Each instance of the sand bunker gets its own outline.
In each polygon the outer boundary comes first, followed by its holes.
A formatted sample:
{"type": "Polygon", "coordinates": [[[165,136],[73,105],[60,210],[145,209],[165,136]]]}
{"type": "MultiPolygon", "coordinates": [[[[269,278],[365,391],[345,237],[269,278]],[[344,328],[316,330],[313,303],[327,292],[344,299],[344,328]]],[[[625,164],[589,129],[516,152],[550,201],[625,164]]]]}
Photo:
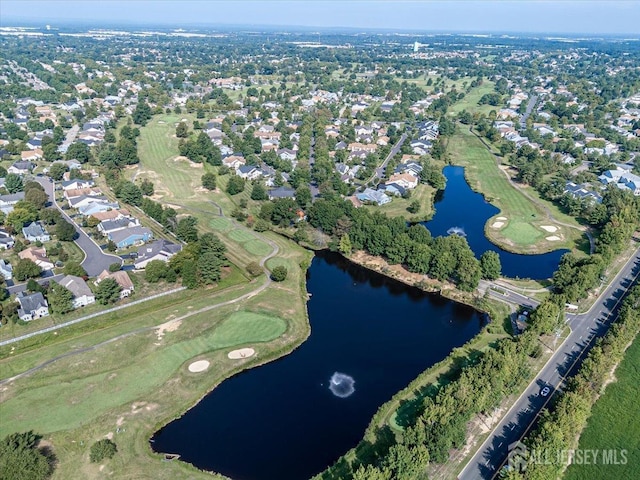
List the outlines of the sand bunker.
{"type": "Polygon", "coordinates": [[[554,235],[552,236],[550,236],[546,237],[546,240],[549,241],[558,241],[562,239],[558,236],[554,235]]]}
{"type": "Polygon", "coordinates": [[[203,371],[207,370],[210,365],[210,362],[206,360],[201,360],[193,362],[189,365],[188,370],[193,373],[203,372],[203,371]]]}
{"type": "Polygon", "coordinates": [[[496,229],[500,228],[504,226],[504,222],[502,221],[497,221],[492,224],[492,228],[496,228],[496,229]]]}
{"type": "Polygon", "coordinates": [[[550,233],[553,233],[557,231],[558,229],[559,228],[555,226],[543,225],[540,228],[550,233]]]}
{"type": "Polygon", "coordinates": [[[501,221],[506,221],[507,219],[506,217],[500,216],[501,217],[496,217],[496,220],[501,221]]]}
{"type": "Polygon", "coordinates": [[[241,349],[235,350],[228,353],[228,358],[231,359],[238,359],[247,358],[252,356],[255,354],[255,350],[252,348],[243,348],[241,349]]]}

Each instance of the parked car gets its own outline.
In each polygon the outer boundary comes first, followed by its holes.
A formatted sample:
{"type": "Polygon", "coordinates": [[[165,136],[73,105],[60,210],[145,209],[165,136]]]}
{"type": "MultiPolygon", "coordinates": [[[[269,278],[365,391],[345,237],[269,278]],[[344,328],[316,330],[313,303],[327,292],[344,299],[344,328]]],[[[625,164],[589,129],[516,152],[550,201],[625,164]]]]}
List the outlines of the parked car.
{"type": "Polygon", "coordinates": [[[549,386],[545,386],[540,392],[540,395],[543,397],[547,397],[549,394],[551,390],[549,386]]]}

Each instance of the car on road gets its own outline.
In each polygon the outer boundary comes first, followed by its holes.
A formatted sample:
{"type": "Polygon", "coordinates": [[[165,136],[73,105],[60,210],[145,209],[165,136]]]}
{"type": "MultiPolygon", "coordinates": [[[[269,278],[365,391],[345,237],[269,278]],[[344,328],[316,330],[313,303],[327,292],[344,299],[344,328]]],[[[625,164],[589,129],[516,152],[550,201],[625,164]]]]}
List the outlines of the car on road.
{"type": "Polygon", "coordinates": [[[549,386],[544,386],[540,392],[540,396],[545,397],[547,397],[549,394],[551,390],[549,386]]]}

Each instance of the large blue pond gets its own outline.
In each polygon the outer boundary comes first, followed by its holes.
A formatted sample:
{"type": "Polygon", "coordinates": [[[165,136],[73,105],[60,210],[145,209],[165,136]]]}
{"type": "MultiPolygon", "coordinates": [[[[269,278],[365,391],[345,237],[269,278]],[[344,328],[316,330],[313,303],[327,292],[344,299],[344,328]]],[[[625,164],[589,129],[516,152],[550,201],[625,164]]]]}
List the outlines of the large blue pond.
{"type": "Polygon", "coordinates": [[[487,250],[495,251],[500,255],[503,276],[512,277],[540,279],[550,278],[558,266],[560,259],[568,250],[556,250],[545,254],[535,255],[520,255],[505,251],[496,246],[487,239],[484,233],[484,227],[488,219],[500,212],[497,208],[485,201],[482,195],[471,190],[464,177],[464,171],[463,167],[447,166],[443,172],[447,180],[445,191],[439,193],[434,206],[436,211],[432,219],[424,224],[434,236],[447,235],[450,229],[457,227],[462,229],[471,248],[478,258],[487,250]]]}
{"type": "Polygon", "coordinates": [[[377,409],[424,370],[447,356],[452,349],[465,343],[479,332],[484,319],[472,309],[407,286],[352,264],[335,254],[321,251],[314,259],[308,273],[307,289],[312,294],[308,307],[312,334],[296,351],[280,360],[248,371],[226,380],[181,418],[167,425],[155,435],[152,445],[156,451],[181,454],[183,460],[204,469],[217,471],[238,480],[304,480],[326,468],[361,440],[366,427],[377,409]]]}

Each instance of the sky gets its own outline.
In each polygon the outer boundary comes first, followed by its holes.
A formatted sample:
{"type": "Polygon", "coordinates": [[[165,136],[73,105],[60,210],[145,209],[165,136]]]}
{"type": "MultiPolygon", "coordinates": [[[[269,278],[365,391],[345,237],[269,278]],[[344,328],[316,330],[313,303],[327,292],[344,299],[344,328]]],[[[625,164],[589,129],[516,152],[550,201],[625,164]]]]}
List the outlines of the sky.
{"type": "Polygon", "coordinates": [[[396,30],[467,32],[530,32],[602,34],[640,34],[640,1],[597,0],[448,0],[410,0],[327,0],[323,1],[307,0],[258,1],[252,0],[219,1],[191,0],[0,0],[0,26],[10,26],[26,21],[54,25],[72,21],[80,21],[96,25],[133,24],[185,27],[193,25],[242,25],[332,27],[351,27],[364,30],[381,28],[396,30]]]}

